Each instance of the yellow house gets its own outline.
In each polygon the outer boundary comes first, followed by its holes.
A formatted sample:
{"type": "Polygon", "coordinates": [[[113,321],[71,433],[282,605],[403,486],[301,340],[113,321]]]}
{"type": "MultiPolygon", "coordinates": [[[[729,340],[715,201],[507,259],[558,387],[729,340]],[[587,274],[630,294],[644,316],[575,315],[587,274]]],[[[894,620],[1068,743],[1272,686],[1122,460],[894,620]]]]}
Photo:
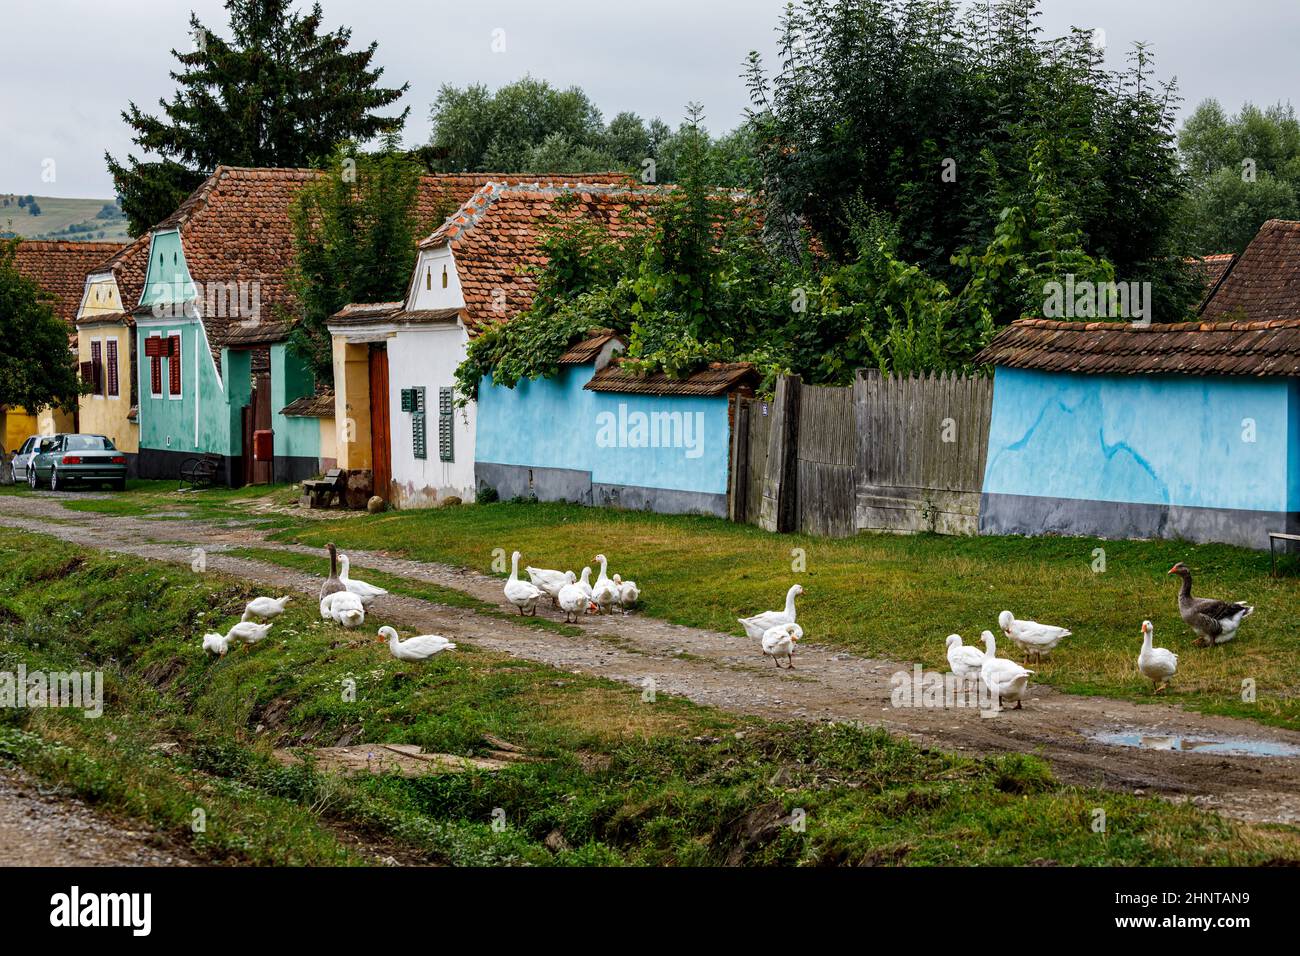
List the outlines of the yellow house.
{"type": "MultiPolygon", "coordinates": [[[[56,314],[68,324],[70,339],[87,275],[109,256],[124,249],[118,243],[53,241],[22,241],[18,246],[14,263],[19,272],[36,283],[53,297],[52,306],[56,314]]],[[[0,408],[0,440],[5,451],[12,452],[32,435],[45,435],[78,430],[78,414],[72,410],[46,408],[34,414],[23,408],[0,408]]]]}
{"type": "Polygon", "coordinates": [[[134,322],[129,314],[140,299],[149,244],[148,233],[116,253],[86,276],[76,319],[78,361],[83,381],[91,383],[91,392],[80,397],[78,430],[86,433],[106,435],[128,458],[128,476],[135,477],[139,446],[138,401],[134,322]]]}

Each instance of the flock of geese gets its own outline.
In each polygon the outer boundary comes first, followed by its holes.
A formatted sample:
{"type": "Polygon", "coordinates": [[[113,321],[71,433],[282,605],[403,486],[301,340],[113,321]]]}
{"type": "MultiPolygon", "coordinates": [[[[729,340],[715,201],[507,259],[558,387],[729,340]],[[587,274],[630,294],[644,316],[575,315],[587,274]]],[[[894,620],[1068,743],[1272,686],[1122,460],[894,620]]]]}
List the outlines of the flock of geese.
{"type": "Polygon", "coordinates": [[[508,602],[517,607],[521,615],[535,615],[538,602],[549,597],[553,606],[565,611],[565,622],[575,623],[581,614],[611,613],[615,606],[626,615],[640,598],[640,590],[634,581],[624,581],[619,574],[608,576],[608,561],[604,554],[597,554],[593,560],[601,568],[594,584],[590,580],[592,569],[585,566],[579,576],[572,570],[564,571],[526,566],[525,571],[530,578],[526,582],[519,577],[518,568],[521,552],[513,551],[510,575],[504,586],[504,593],[508,602]]]}
{"type": "MultiPolygon", "coordinates": [[[[1007,609],[998,615],[998,629],[1022,651],[1022,663],[998,657],[994,632],[985,629],[981,634],[982,648],[963,644],[960,634],[950,634],[946,639],[946,654],[952,673],[963,681],[982,681],[1000,710],[1004,701],[1013,701],[1020,710],[1033,672],[1024,666],[1031,658],[1038,663],[1073,633],[1067,628],[1017,618],[1007,609]]],[[[1178,599],[1179,615],[1197,635],[1196,646],[1223,644],[1234,638],[1242,622],[1254,612],[1253,605],[1192,596],[1191,571],[1180,561],[1167,572],[1182,578],[1178,599]]],[[[796,619],[795,598],[804,593],[801,585],[794,585],[788,590],[784,609],[738,619],[749,637],[760,640],[764,655],[771,656],[778,669],[784,656],[787,668],[792,669],[795,648],[805,634],[796,619]]],[[[1178,656],[1169,649],[1153,646],[1154,625],[1147,619],[1141,625],[1142,646],[1136,661],[1139,672],[1153,682],[1154,694],[1164,691],[1177,670],[1178,656]]]]}
{"type": "MultiPolygon", "coordinates": [[[[996,638],[991,630],[981,632],[982,648],[963,644],[959,633],[946,637],[946,656],[953,674],[964,681],[982,681],[1001,710],[1003,701],[1013,701],[1020,710],[1033,672],[1023,665],[1040,662],[1073,632],[1066,628],[1017,618],[1007,609],[998,614],[998,629],[1022,651],[1022,663],[997,656],[996,638]]],[[[526,566],[527,581],[519,577],[520,551],[513,551],[510,575],[504,586],[505,599],[524,615],[536,615],[538,603],[549,597],[553,606],[564,611],[566,622],[576,622],[582,614],[629,613],[642,595],[636,583],[608,573],[608,562],[604,554],[594,556],[600,572],[592,584],[590,565],[576,572],[526,566]]],[[[1166,573],[1182,578],[1177,604],[1182,618],[1198,636],[1196,646],[1211,646],[1233,640],[1242,622],[1254,612],[1253,605],[1192,596],[1191,570],[1180,561],[1166,573]]],[[[320,616],[350,629],[363,625],[369,605],[388,590],[350,577],[350,561],[331,543],[326,546],[330,559],[330,572],[320,589],[320,616]]],[[[749,637],[759,641],[764,656],[771,657],[777,668],[794,669],[793,657],[804,632],[797,622],[796,600],[805,590],[797,583],[788,589],[784,608],[737,619],[749,637]]],[[[290,597],[257,597],[247,603],[242,619],[225,634],[205,634],[201,645],[206,652],[224,657],[233,642],[246,648],[266,638],[274,618],[283,613],[290,597]]],[[[1136,662],[1140,673],[1153,682],[1154,694],[1165,690],[1178,669],[1178,656],[1167,648],[1153,646],[1153,622],[1145,620],[1141,623],[1142,646],[1136,662]]],[[[457,645],[439,635],[421,635],[402,641],[394,627],[382,626],[377,639],[387,641],[392,656],[403,661],[422,661],[457,645]]]]}
{"type": "MultiPolygon", "coordinates": [[[[332,542],[326,546],[330,556],[330,575],[321,585],[319,608],[321,619],[334,621],[349,630],[364,623],[367,609],[377,597],[389,593],[386,589],[350,577],[350,562],[347,555],[340,555],[332,542]]],[[[247,603],[240,622],[236,624],[225,634],[210,633],[203,636],[203,651],[224,657],[233,642],[244,648],[255,644],[266,638],[272,626],[272,620],[284,612],[291,596],[275,597],[257,597],[247,603]]],[[[378,629],[378,640],[387,642],[392,657],[404,661],[423,661],[445,650],[455,649],[456,644],[438,634],[420,635],[402,641],[393,627],[383,626],[378,629]]]]}

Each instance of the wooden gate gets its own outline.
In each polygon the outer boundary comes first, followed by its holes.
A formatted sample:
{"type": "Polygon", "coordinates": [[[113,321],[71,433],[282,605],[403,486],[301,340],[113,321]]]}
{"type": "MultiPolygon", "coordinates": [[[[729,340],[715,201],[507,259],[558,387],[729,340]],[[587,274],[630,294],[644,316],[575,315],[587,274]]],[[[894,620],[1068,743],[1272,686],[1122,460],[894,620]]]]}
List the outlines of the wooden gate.
{"type": "Polygon", "coordinates": [[[385,345],[372,345],[369,352],[369,392],[371,419],[371,444],[374,493],[388,502],[391,494],[391,461],[388,358],[385,345]]]}

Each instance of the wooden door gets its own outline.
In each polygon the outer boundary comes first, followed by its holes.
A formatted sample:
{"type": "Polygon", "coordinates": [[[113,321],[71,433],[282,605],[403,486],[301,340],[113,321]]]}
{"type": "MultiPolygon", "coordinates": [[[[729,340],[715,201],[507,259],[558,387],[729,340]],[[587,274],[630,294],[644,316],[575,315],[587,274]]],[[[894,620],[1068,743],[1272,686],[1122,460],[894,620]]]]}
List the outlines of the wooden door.
{"type": "MultiPolygon", "coordinates": [[[[258,372],[253,375],[252,408],[252,427],[254,431],[272,429],[271,389],[269,372],[258,372]]],[[[266,484],[272,481],[273,461],[253,461],[251,483],[256,484],[266,484]]],[[[250,446],[250,460],[252,459],[250,446]]]]}
{"type": "Polygon", "coordinates": [[[389,416],[389,378],[386,345],[371,346],[369,354],[369,389],[370,395],[372,467],[374,483],[374,493],[386,501],[390,499],[391,465],[390,425],[389,416]]]}
{"type": "Polygon", "coordinates": [[[242,453],[239,467],[240,485],[248,485],[253,483],[253,434],[254,410],[252,405],[246,405],[241,408],[241,429],[242,453]]]}

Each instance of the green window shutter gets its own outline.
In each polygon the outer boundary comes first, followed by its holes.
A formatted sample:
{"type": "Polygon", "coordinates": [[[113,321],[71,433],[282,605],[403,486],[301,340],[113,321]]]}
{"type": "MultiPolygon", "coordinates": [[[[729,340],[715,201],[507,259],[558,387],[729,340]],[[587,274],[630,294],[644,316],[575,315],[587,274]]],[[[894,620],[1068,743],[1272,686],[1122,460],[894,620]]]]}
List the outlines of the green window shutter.
{"type": "Polygon", "coordinates": [[[447,462],[454,462],[453,421],[453,388],[439,388],[439,442],[440,460],[447,462]]]}
{"type": "Polygon", "coordinates": [[[413,457],[421,460],[427,458],[426,418],[425,403],[425,388],[419,387],[403,391],[402,395],[404,410],[409,401],[409,409],[412,414],[412,445],[413,457]]]}

